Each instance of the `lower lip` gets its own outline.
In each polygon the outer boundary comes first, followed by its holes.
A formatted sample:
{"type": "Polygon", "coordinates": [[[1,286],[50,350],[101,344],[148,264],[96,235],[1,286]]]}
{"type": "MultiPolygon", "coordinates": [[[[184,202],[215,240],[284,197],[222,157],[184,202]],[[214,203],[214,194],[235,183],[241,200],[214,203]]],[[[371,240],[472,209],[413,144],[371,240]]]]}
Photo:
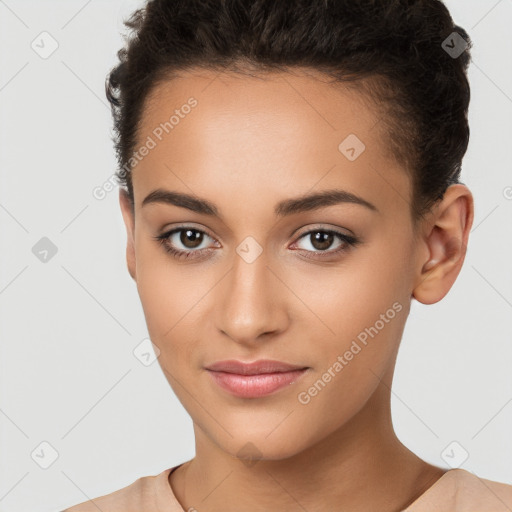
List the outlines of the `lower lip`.
{"type": "Polygon", "coordinates": [[[219,386],[225,390],[236,396],[246,398],[255,398],[268,395],[293,383],[299,378],[306,373],[307,369],[297,370],[285,372],[279,372],[255,375],[244,375],[208,370],[208,372],[219,386]]]}

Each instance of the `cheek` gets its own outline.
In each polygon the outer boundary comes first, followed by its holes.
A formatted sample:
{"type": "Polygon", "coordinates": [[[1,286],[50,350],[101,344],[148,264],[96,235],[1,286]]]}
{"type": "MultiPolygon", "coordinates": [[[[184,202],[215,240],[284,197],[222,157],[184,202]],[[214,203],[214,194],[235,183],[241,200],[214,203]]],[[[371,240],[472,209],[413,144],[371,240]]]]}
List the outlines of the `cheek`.
{"type": "Polygon", "coordinates": [[[322,318],[336,334],[325,336],[316,335],[314,363],[314,372],[297,390],[296,400],[299,416],[318,424],[308,432],[312,436],[322,436],[331,432],[356,415],[371,396],[388,370],[394,364],[410,304],[393,287],[393,281],[388,275],[376,273],[370,275],[362,273],[360,280],[354,276],[341,281],[337,293],[321,294],[328,307],[319,310],[322,318]]]}
{"type": "Polygon", "coordinates": [[[171,262],[152,257],[148,254],[148,259],[139,258],[137,269],[137,287],[143,310],[148,331],[152,341],[160,350],[159,360],[170,370],[178,367],[174,361],[186,359],[191,351],[193,343],[190,338],[198,333],[197,328],[192,324],[196,310],[205,292],[185,277],[178,267],[171,262]]]}
{"type": "Polygon", "coordinates": [[[163,248],[155,241],[141,239],[137,240],[136,261],[137,287],[148,326],[160,338],[171,329],[200,298],[200,291],[195,288],[196,283],[192,283],[186,278],[182,269],[163,248]]]}
{"type": "Polygon", "coordinates": [[[343,398],[346,407],[354,406],[377,385],[375,375],[380,375],[392,362],[399,346],[410,305],[410,292],[408,288],[407,251],[404,244],[397,243],[391,246],[383,242],[374,241],[371,248],[364,251],[356,251],[338,267],[316,269],[308,273],[304,272],[301,278],[299,296],[307,297],[307,305],[316,317],[311,325],[311,314],[303,324],[303,332],[311,331],[315,342],[315,354],[312,360],[316,364],[314,377],[308,381],[308,385],[315,385],[322,397],[314,400],[319,408],[338,398],[343,398]],[[328,382],[323,390],[322,383],[314,384],[329,370],[325,378],[328,382]]]}
{"type": "Polygon", "coordinates": [[[178,314],[186,298],[186,294],[177,290],[177,283],[170,277],[168,272],[160,272],[158,267],[137,268],[137,287],[149,332],[160,340],[165,332],[172,328],[179,318],[178,314]]]}
{"type": "MultiPolygon", "coordinates": [[[[337,264],[330,266],[320,266],[310,265],[285,269],[283,275],[283,281],[294,284],[293,288],[298,297],[302,298],[312,314],[303,314],[301,320],[313,325],[320,338],[328,343],[337,342],[339,347],[357,336],[361,331],[374,325],[383,315],[393,323],[398,309],[406,309],[410,300],[410,260],[405,240],[395,240],[393,244],[386,242],[385,236],[369,241],[366,247],[356,248],[337,264]]],[[[386,322],[385,332],[391,331],[386,322]]],[[[404,322],[400,314],[398,322],[404,322]]]]}

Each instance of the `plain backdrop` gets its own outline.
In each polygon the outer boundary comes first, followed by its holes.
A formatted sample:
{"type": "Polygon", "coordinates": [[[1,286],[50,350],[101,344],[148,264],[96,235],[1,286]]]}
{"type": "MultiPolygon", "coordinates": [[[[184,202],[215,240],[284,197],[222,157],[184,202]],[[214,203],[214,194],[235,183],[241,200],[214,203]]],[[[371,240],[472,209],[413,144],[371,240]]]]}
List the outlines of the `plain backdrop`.
{"type": "MultiPolygon", "coordinates": [[[[141,2],[88,0],[44,1],[0,0],[0,245],[0,511],[52,512],[124,487],[140,477],[155,474],[194,457],[192,422],[167,383],[157,362],[145,367],[132,352],[148,335],[139,298],[125,263],[125,230],[118,204],[117,188],[99,201],[91,192],[110,178],[117,167],[111,137],[112,120],[104,91],[105,76],[117,61],[116,52],[123,45],[121,20],[141,2]]],[[[426,461],[448,468],[447,460],[458,460],[460,467],[489,479],[512,483],[512,152],[512,0],[450,0],[446,3],[456,23],[466,28],[474,43],[469,73],[472,91],[470,111],[471,141],[463,163],[462,181],[470,187],[475,197],[475,217],[464,266],[453,288],[441,302],[428,306],[413,301],[397,363],[392,398],[393,421],[400,440],[426,461]]]]}

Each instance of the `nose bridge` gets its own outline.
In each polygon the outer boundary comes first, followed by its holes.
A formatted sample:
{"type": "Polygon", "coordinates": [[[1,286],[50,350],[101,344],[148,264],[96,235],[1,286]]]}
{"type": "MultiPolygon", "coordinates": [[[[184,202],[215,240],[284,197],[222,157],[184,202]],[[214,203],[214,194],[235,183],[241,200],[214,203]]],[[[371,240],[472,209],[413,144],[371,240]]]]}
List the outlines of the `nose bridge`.
{"type": "Polygon", "coordinates": [[[233,267],[226,279],[226,283],[222,290],[222,300],[218,302],[219,311],[217,327],[235,341],[242,343],[250,343],[257,340],[261,334],[274,332],[283,328],[285,313],[276,293],[277,280],[268,267],[269,259],[261,246],[248,236],[237,248],[233,258],[233,267]]]}

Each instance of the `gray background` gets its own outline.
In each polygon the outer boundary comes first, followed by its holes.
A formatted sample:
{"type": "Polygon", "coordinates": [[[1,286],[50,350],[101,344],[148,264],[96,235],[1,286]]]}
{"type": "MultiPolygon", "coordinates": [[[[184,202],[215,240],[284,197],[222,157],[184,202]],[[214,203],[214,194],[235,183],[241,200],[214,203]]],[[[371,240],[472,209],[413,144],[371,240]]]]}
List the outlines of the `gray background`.
{"type": "MultiPolygon", "coordinates": [[[[195,455],[192,422],[166,382],[157,362],[145,367],[132,352],[148,335],[139,298],[125,265],[125,231],[118,205],[117,188],[98,201],[91,192],[110,178],[116,166],[112,144],[110,111],[104,95],[104,79],[123,43],[121,18],[141,2],[88,0],[42,1],[0,0],[0,175],[0,332],[0,511],[54,511],[122,488],[141,476],[156,474],[195,455]],[[55,52],[44,60],[30,45],[46,30],[59,45],[55,52]],[[58,250],[43,263],[32,250],[46,236],[58,250]],[[49,442],[59,456],[46,470],[40,466],[51,462],[51,450],[40,443],[49,442]]],[[[485,478],[512,483],[512,269],[512,151],[512,41],[509,28],[512,21],[512,0],[448,0],[447,4],[456,22],[466,28],[474,42],[470,79],[473,93],[470,109],[471,142],[463,164],[463,179],[475,196],[475,217],[465,264],[451,292],[439,303],[429,306],[413,301],[398,360],[392,399],[393,417],[397,434],[404,444],[427,461],[448,468],[447,461],[469,456],[460,466],[485,478]]]]}

